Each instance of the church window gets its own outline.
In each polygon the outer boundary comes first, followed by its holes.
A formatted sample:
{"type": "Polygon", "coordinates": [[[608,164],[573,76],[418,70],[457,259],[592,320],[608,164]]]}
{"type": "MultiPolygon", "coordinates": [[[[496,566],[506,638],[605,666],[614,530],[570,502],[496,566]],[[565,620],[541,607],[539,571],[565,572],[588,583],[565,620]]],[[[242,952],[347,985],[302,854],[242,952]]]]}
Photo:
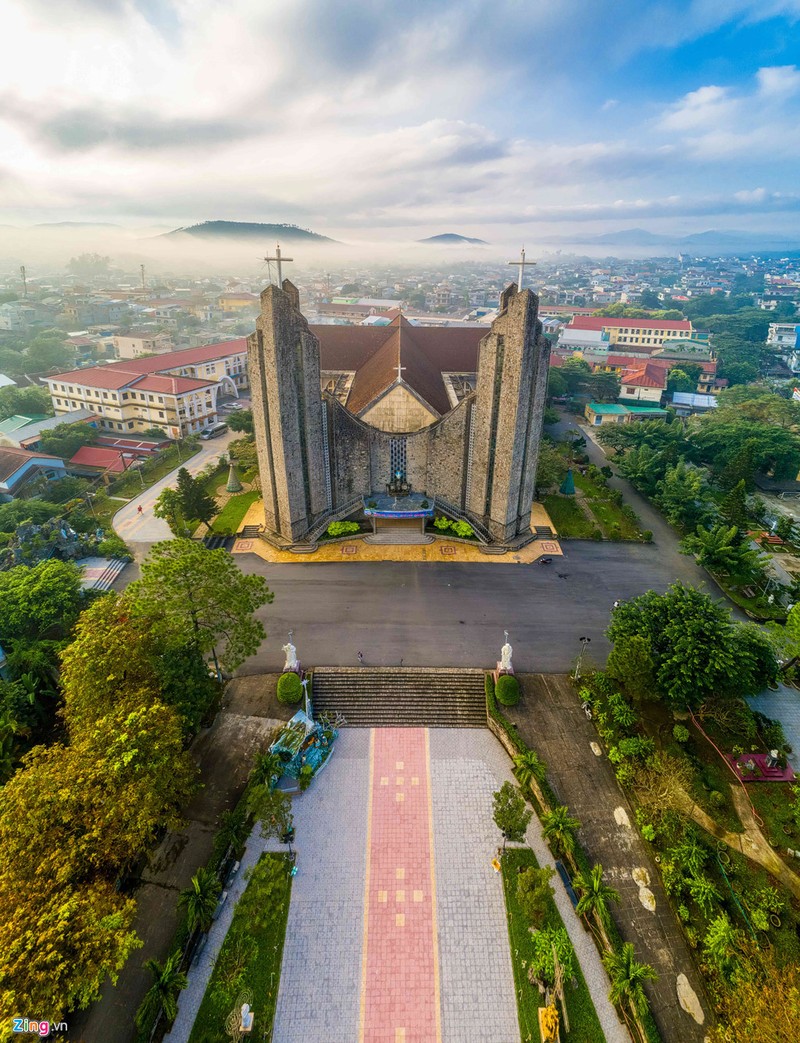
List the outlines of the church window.
{"type": "Polygon", "coordinates": [[[390,464],[393,478],[399,470],[401,472],[404,478],[406,474],[407,459],[406,446],[406,437],[390,438],[390,464]]]}

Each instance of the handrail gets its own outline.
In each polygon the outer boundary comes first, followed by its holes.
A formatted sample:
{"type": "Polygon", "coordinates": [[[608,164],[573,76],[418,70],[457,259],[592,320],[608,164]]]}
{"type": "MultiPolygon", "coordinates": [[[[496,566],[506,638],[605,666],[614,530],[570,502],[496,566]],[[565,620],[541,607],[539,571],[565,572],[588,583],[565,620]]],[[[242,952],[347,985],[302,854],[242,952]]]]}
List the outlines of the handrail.
{"type": "Polygon", "coordinates": [[[435,498],[437,504],[443,507],[446,512],[454,515],[461,520],[466,521],[474,530],[483,543],[492,543],[492,537],[488,530],[467,513],[453,505],[439,496],[435,498]]]}
{"type": "Polygon", "coordinates": [[[330,522],[343,514],[350,513],[355,506],[363,500],[362,496],[358,495],[345,503],[336,507],[328,509],[321,517],[317,524],[305,534],[303,538],[309,542],[314,542],[325,530],[330,522]]]}

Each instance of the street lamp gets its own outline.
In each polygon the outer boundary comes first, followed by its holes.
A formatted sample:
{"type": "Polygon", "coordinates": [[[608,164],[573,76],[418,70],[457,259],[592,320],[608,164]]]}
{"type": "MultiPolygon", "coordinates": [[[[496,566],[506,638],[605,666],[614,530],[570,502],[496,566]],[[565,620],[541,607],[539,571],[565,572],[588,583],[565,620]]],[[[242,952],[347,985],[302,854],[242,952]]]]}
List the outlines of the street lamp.
{"type": "Polygon", "coordinates": [[[581,650],[578,657],[574,678],[577,682],[580,676],[580,670],[582,662],[582,659],[586,650],[586,646],[591,643],[591,639],[586,636],[581,636],[579,640],[581,644],[581,650]]]}

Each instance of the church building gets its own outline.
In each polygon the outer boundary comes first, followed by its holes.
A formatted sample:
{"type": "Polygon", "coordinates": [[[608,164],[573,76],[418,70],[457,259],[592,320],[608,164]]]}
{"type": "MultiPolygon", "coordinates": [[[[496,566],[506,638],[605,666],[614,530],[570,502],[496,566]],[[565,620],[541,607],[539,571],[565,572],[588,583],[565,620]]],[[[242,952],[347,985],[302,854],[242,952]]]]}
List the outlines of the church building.
{"type": "Polygon", "coordinates": [[[387,543],[403,524],[420,532],[434,514],[468,522],[483,543],[517,548],[532,539],[530,521],[547,386],[549,346],[541,331],[536,294],[510,286],[502,295],[499,314],[488,332],[482,328],[430,328],[415,326],[400,314],[385,326],[309,325],[299,309],[299,293],[286,279],[280,288],[272,284],[261,293],[261,313],[248,343],[248,369],[265,516],[265,537],[278,545],[313,543],[333,520],[370,518],[378,541],[387,543]]]}

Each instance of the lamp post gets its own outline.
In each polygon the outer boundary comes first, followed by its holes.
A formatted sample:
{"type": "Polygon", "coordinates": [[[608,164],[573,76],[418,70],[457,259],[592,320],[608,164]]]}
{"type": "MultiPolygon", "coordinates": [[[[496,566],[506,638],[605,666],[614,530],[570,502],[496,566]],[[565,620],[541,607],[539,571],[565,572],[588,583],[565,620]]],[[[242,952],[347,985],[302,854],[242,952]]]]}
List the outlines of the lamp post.
{"type": "Polygon", "coordinates": [[[587,646],[592,640],[587,636],[581,636],[579,640],[581,644],[581,650],[578,656],[574,678],[577,682],[580,676],[580,669],[582,664],[582,660],[587,646]]]}

